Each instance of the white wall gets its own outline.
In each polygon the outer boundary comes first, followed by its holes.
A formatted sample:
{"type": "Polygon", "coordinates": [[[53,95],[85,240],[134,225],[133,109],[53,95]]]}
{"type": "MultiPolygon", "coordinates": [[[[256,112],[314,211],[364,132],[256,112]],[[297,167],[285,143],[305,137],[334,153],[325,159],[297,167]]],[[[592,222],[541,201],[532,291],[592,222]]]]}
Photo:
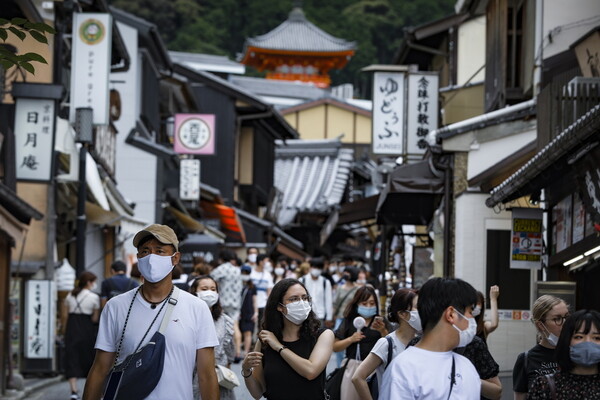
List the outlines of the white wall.
{"type": "MultiPolygon", "coordinates": [[[[506,211],[496,214],[494,210],[485,206],[485,201],[489,195],[481,193],[464,193],[456,199],[455,260],[455,276],[465,280],[484,293],[490,291],[486,286],[486,244],[487,230],[510,230],[511,222],[511,213],[506,211]]],[[[498,329],[488,337],[488,344],[492,355],[500,367],[500,371],[509,371],[513,368],[517,355],[535,345],[535,329],[530,321],[500,320],[498,329]]],[[[510,288],[500,288],[500,296],[510,296],[510,288]]]]}
{"type": "MultiPolygon", "coordinates": [[[[468,21],[460,25],[458,32],[457,65],[457,85],[462,86],[472,77],[475,72],[485,64],[486,34],[486,17],[484,15],[468,21]]],[[[484,68],[469,82],[480,82],[484,81],[485,75],[485,68],[484,68]]]]}
{"type": "Polygon", "coordinates": [[[125,143],[125,139],[135,125],[139,115],[141,86],[140,80],[141,74],[141,68],[138,51],[138,35],[136,30],[121,23],[117,23],[131,60],[129,71],[111,74],[110,88],[119,90],[121,96],[122,108],[120,119],[114,123],[118,131],[117,138],[116,171],[117,187],[129,202],[136,202],[134,218],[149,223],[154,223],[156,208],[155,200],[156,196],[156,181],[157,161],[155,156],[125,143]]]}
{"type": "Polygon", "coordinates": [[[600,24],[600,0],[545,0],[543,3],[543,58],[545,59],[566,50],[577,40],[592,29],[600,24]],[[551,42],[549,36],[550,32],[552,37],[551,42]]]}
{"type": "Polygon", "coordinates": [[[472,148],[468,155],[467,179],[471,179],[479,174],[492,167],[502,160],[512,155],[530,143],[536,140],[537,135],[535,124],[532,130],[490,141],[476,144],[476,148],[472,148]]]}

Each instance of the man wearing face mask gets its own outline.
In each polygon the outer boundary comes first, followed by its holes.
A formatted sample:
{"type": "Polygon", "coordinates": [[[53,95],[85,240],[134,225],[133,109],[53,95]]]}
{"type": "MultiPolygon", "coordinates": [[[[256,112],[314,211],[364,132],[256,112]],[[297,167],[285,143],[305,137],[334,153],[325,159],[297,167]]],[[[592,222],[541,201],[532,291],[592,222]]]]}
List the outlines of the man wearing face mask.
{"type": "Polygon", "coordinates": [[[332,287],[330,281],[323,276],[324,262],[323,258],[318,257],[310,259],[310,269],[308,274],[300,278],[300,280],[305,286],[312,299],[312,310],[325,327],[332,328],[334,324],[332,300],[332,287]]]}
{"type": "Polygon", "coordinates": [[[475,289],[468,283],[459,279],[434,278],[427,281],[419,291],[418,309],[422,324],[423,336],[418,345],[410,347],[393,359],[384,375],[379,398],[383,400],[406,398],[479,400],[481,384],[477,371],[468,359],[451,351],[457,347],[463,347],[470,343],[476,332],[476,323],[471,313],[477,298],[475,289]]]}
{"type": "Polygon", "coordinates": [[[219,343],[214,327],[210,311],[206,303],[199,298],[173,287],[171,272],[180,259],[177,236],[169,226],[153,224],[134,235],[133,244],[137,249],[138,267],[144,279],[144,284],[137,289],[125,293],[109,300],[101,315],[98,336],[96,343],[96,357],[87,379],[83,399],[100,400],[106,378],[114,364],[116,353],[120,347],[118,363],[135,351],[147,330],[146,340],[140,345],[144,346],[159,328],[161,318],[166,312],[167,307],[163,307],[169,300],[175,290],[179,290],[177,302],[173,308],[165,332],[165,356],[163,372],[157,385],[147,398],[155,400],[171,398],[184,399],[193,399],[192,378],[194,370],[197,371],[202,399],[218,399],[219,392],[215,370],[214,348],[219,343]]]}
{"type": "Polygon", "coordinates": [[[272,274],[266,270],[266,266],[269,261],[269,257],[264,254],[259,254],[256,259],[256,266],[251,270],[250,279],[252,280],[257,291],[256,300],[258,311],[258,319],[257,324],[259,328],[262,322],[264,310],[267,302],[267,299],[274,285],[272,274]]]}

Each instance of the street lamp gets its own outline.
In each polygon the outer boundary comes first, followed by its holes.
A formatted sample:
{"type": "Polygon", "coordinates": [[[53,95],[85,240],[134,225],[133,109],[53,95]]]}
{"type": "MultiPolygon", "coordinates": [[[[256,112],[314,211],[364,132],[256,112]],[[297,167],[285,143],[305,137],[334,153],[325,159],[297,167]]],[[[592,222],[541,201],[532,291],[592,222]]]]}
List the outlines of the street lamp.
{"type": "Polygon", "coordinates": [[[81,147],[79,153],[78,195],[77,210],[76,239],[76,270],[78,277],[85,269],[85,251],[86,229],[85,203],[87,195],[86,168],[87,147],[93,140],[93,108],[77,108],[76,111],[74,128],[76,132],[76,142],[80,143],[81,147]]]}

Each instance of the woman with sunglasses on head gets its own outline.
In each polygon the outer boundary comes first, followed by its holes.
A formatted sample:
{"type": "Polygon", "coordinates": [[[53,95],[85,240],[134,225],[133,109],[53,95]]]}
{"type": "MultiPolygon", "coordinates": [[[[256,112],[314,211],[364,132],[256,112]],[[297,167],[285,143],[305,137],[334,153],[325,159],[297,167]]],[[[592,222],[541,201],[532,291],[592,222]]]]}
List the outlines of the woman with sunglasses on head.
{"type": "Polygon", "coordinates": [[[417,309],[417,304],[418,296],[416,290],[403,288],[396,291],[391,300],[388,312],[388,321],[399,324],[397,329],[385,337],[380,338],[376,343],[367,357],[358,367],[354,373],[352,381],[361,399],[370,400],[373,398],[372,393],[367,382],[367,378],[375,372],[377,377],[377,386],[381,384],[384,372],[388,364],[388,354],[392,359],[403,351],[406,347],[409,341],[414,338],[416,333],[422,331],[420,319],[417,309]],[[389,351],[390,342],[392,346],[391,353],[389,351]]]}
{"type": "MultiPolygon", "coordinates": [[[[210,275],[202,275],[193,280],[190,291],[204,301],[209,307],[215,326],[216,333],[219,340],[219,345],[214,348],[215,364],[229,368],[235,357],[235,348],[233,339],[234,329],[234,321],[224,312],[219,300],[219,288],[217,283],[210,275]]],[[[234,391],[219,385],[220,400],[236,400],[234,391]]],[[[197,374],[194,374],[193,387],[194,399],[200,399],[200,394],[198,384],[197,374]]]]}
{"type": "Polygon", "coordinates": [[[344,313],[344,320],[335,332],[336,337],[333,347],[333,351],[346,351],[346,361],[341,362],[345,368],[341,388],[341,398],[345,400],[362,400],[352,381],[354,373],[362,361],[366,359],[378,340],[389,333],[383,320],[379,315],[379,305],[375,290],[372,286],[367,284],[356,290],[352,300],[348,305],[344,313]]]}
{"type": "Polygon", "coordinates": [[[256,399],[263,397],[269,400],[325,400],[325,370],[331,355],[334,337],[333,332],[327,329],[320,329],[320,322],[312,311],[310,296],[299,280],[287,278],[280,281],[274,286],[268,298],[261,330],[258,334],[258,339],[253,352],[249,352],[245,357],[242,364],[242,376],[251,395],[256,399]]]}
{"type": "Polygon", "coordinates": [[[532,310],[532,321],[536,326],[538,339],[537,343],[534,347],[518,356],[513,369],[513,387],[515,400],[524,400],[535,378],[539,376],[554,373],[558,368],[555,357],[555,348],[565,319],[569,316],[569,312],[567,304],[561,299],[550,295],[543,295],[534,302],[532,310]]]}
{"type": "Polygon", "coordinates": [[[600,313],[592,310],[580,310],[571,315],[565,322],[556,347],[556,358],[560,368],[557,372],[536,378],[528,393],[528,399],[537,400],[551,399],[556,400],[589,399],[600,399],[600,313]]]}

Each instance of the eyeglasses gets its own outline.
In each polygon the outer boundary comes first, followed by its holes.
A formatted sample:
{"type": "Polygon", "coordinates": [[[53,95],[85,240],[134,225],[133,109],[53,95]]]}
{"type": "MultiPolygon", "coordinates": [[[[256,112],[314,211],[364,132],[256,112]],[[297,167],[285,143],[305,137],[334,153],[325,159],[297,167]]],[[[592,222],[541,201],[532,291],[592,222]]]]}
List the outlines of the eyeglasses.
{"type": "Polygon", "coordinates": [[[299,303],[302,299],[302,301],[306,301],[310,303],[312,302],[312,301],[311,297],[307,295],[302,295],[304,296],[293,296],[284,301],[284,304],[299,303]]]}
{"type": "Polygon", "coordinates": [[[562,326],[562,325],[566,319],[570,317],[570,314],[567,314],[563,316],[558,316],[550,319],[546,319],[543,321],[547,321],[549,320],[553,322],[556,326],[562,326]]]}

